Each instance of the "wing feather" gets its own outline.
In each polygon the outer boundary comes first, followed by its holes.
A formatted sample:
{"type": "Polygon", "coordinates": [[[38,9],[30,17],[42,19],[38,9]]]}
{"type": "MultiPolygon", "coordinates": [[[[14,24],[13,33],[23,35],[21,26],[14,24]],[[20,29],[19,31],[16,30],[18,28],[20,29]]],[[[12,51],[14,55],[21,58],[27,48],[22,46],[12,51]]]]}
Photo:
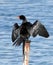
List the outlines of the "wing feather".
{"type": "Polygon", "coordinates": [[[13,26],[12,33],[12,42],[14,42],[19,35],[19,26],[16,22],[13,26]]]}
{"type": "Polygon", "coordinates": [[[37,20],[35,23],[34,21],[34,23],[30,29],[29,31],[30,35],[32,35],[34,38],[37,34],[38,35],[48,38],[46,37],[49,37],[49,35],[44,25],[42,24],[37,20]]]}

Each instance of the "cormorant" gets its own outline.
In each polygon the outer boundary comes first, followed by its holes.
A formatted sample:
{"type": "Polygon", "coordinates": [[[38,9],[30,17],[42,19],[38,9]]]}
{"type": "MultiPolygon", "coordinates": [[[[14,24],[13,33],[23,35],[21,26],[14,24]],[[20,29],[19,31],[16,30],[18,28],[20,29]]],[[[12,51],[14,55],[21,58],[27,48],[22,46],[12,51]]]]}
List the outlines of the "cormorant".
{"type": "Polygon", "coordinates": [[[22,19],[22,24],[19,26],[16,22],[13,26],[12,35],[12,39],[13,45],[18,45],[19,46],[22,42],[23,44],[23,55],[24,53],[24,45],[26,44],[24,44],[26,40],[29,40],[27,39],[31,36],[35,37],[35,36],[39,35],[43,37],[48,38],[49,36],[49,35],[46,29],[42,23],[40,23],[37,19],[33,24],[29,22],[28,22],[25,16],[23,15],[18,16],[18,17],[21,21],[22,19]]]}

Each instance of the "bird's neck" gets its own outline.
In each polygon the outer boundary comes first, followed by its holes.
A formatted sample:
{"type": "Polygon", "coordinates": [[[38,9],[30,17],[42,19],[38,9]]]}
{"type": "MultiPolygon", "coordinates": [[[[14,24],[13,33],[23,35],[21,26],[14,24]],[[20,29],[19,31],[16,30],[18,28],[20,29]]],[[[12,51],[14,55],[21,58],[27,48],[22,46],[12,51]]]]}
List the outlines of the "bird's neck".
{"type": "Polygon", "coordinates": [[[26,23],[27,22],[26,18],[25,21],[24,19],[22,23],[26,23]]]}

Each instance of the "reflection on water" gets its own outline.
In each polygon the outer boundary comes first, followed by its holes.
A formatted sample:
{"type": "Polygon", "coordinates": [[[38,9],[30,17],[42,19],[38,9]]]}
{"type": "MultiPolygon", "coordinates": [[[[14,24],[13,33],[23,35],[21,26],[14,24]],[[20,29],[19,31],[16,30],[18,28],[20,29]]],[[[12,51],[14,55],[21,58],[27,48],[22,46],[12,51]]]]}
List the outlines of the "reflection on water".
{"type": "Polygon", "coordinates": [[[12,27],[15,22],[19,23],[20,26],[21,22],[21,21],[16,18],[16,16],[23,14],[27,17],[28,21],[31,21],[32,24],[36,19],[40,20],[40,22],[44,24],[48,31],[50,35],[51,36],[47,39],[46,39],[42,37],[38,36],[36,38],[32,38],[32,37],[29,39],[36,42],[31,42],[30,49],[30,59],[29,64],[32,65],[53,65],[53,0],[31,0],[33,1],[29,0],[12,0],[14,1],[10,0],[0,0],[0,65],[22,65],[22,57],[23,59],[22,52],[22,45],[18,47],[12,46],[11,35],[12,27]]]}

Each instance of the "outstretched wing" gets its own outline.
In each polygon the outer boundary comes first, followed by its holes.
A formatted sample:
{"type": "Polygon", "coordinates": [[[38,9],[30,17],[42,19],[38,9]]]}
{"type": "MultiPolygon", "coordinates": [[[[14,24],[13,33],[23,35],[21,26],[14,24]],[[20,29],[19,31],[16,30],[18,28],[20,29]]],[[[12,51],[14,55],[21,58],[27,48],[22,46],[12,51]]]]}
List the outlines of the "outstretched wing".
{"type": "Polygon", "coordinates": [[[38,34],[41,36],[46,37],[46,39],[49,35],[46,29],[43,24],[41,24],[37,19],[36,23],[35,21],[30,30],[30,34],[34,37],[38,34]]]}
{"type": "Polygon", "coordinates": [[[18,36],[19,32],[19,26],[16,22],[13,26],[12,33],[12,42],[14,42],[19,35],[18,36]]]}
{"type": "Polygon", "coordinates": [[[12,39],[13,45],[17,45],[15,46],[19,45],[18,46],[23,42],[23,39],[20,35],[20,27],[16,22],[13,26],[12,35],[12,39]]]}

